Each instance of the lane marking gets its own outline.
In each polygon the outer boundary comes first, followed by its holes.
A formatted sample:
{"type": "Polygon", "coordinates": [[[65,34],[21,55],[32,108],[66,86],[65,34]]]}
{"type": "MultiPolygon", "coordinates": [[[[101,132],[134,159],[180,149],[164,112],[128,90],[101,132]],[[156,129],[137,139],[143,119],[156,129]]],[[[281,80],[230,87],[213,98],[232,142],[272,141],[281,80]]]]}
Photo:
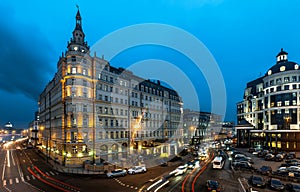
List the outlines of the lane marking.
{"type": "Polygon", "coordinates": [[[19,179],[17,178],[15,178],[16,183],[19,183],[19,179]]]}
{"type": "Polygon", "coordinates": [[[13,184],[13,180],[11,179],[9,179],[9,184],[13,184]]]}
{"type": "Polygon", "coordinates": [[[3,186],[6,186],[7,182],[6,184],[6,180],[3,180],[3,186]]]}
{"type": "Polygon", "coordinates": [[[9,151],[11,150],[7,150],[7,155],[6,153],[7,161],[7,167],[10,167],[10,162],[9,151]]]}
{"type": "Polygon", "coordinates": [[[28,175],[26,176],[27,180],[30,180],[30,177],[28,175]]]}
{"type": "Polygon", "coordinates": [[[24,182],[25,181],[23,175],[21,178],[22,182],[24,182]]]}

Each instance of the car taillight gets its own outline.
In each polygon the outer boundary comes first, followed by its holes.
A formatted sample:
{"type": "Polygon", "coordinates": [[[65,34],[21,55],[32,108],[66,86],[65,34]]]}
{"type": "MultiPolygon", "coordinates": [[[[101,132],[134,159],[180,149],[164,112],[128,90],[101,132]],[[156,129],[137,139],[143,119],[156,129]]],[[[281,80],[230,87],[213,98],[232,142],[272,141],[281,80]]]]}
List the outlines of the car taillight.
{"type": "Polygon", "coordinates": [[[211,188],[208,188],[208,190],[211,190],[211,188]]]}
{"type": "Polygon", "coordinates": [[[217,191],[221,191],[220,187],[219,189],[218,187],[217,191]]]}

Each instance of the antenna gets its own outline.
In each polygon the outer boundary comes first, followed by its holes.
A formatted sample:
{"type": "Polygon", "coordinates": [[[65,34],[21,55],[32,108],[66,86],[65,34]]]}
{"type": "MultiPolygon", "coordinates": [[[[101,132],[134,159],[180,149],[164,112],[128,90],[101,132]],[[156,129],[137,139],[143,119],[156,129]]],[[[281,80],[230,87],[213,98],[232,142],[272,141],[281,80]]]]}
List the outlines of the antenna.
{"type": "Polygon", "coordinates": [[[79,11],[79,7],[77,3],[76,6],[79,11]]]}

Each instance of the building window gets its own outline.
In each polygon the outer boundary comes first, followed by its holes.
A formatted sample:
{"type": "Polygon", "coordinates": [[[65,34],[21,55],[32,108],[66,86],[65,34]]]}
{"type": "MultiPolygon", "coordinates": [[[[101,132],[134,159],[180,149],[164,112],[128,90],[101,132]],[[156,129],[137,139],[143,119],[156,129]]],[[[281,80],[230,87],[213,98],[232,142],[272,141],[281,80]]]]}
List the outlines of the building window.
{"type": "Polygon", "coordinates": [[[278,107],[282,106],[282,101],[278,101],[277,104],[278,107]]]}
{"type": "Polygon", "coordinates": [[[276,84],[280,84],[281,82],[281,78],[277,78],[279,79],[276,79],[276,84]]]}
{"type": "Polygon", "coordinates": [[[292,105],[297,105],[297,104],[296,100],[293,100],[292,103],[292,105]]]}
{"type": "Polygon", "coordinates": [[[278,111],[277,109],[277,114],[281,114],[281,109],[279,109],[278,111]]]}
{"type": "Polygon", "coordinates": [[[82,74],[85,75],[86,75],[86,70],[84,68],[82,74]]]}
{"type": "Polygon", "coordinates": [[[276,91],[281,91],[281,86],[277,86],[276,91]]]}
{"type": "Polygon", "coordinates": [[[72,74],[76,74],[77,72],[77,71],[76,67],[73,67],[72,70],[72,74]]]}
{"type": "Polygon", "coordinates": [[[289,85],[285,85],[284,88],[284,90],[289,90],[289,85]]]}
{"type": "Polygon", "coordinates": [[[285,101],[285,106],[289,106],[290,105],[290,101],[285,101]]]}
{"type": "Polygon", "coordinates": [[[273,86],[274,84],[274,80],[271,80],[270,82],[270,86],[273,86]]]}
{"type": "Polygon", "coordinates": [[[288,77],[284,77],[284,82],[289,82],[290,80],[290,78],[288,77]]]}
{"type": "Polygon", "coordinates": [[[297,80],[297,76],[292,76],[292,82],[296,82],[297,80]]]}
{"type": "Polygon", "coordinates": [[[110,126],[113,127],[114,125],[114,121],[112,120],[110,120],[110,126]]]}

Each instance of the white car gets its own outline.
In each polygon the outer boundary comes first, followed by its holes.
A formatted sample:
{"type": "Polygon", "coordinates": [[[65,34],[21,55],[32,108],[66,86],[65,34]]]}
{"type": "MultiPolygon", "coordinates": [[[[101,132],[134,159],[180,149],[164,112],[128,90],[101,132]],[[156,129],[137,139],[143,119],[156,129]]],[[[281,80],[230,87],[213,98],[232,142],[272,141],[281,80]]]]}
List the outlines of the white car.
{"type": "Polygon", "coordinates": [[[120,169],[116,169],[112,171],[107,173],[106,175],[109,179],[110,178],[121,176],[125,176],[126,174],[126,170],[120,169]]]}
{"type": "Polygon", "coordinates": [[[147,171],[146,167],[144,166],[135,166],[129,169],[128,170],[128,174],[143,173],[147,171]]]}
{"type": "Polygon", "coordinates": [[[169,175],[174,174],[175,176],[179,175],[183,175],[182,174],[186,173],[187,169],[187,165],[183,165],[178,167],[176,169],[168,174],[171,174],[169,175]]]}

